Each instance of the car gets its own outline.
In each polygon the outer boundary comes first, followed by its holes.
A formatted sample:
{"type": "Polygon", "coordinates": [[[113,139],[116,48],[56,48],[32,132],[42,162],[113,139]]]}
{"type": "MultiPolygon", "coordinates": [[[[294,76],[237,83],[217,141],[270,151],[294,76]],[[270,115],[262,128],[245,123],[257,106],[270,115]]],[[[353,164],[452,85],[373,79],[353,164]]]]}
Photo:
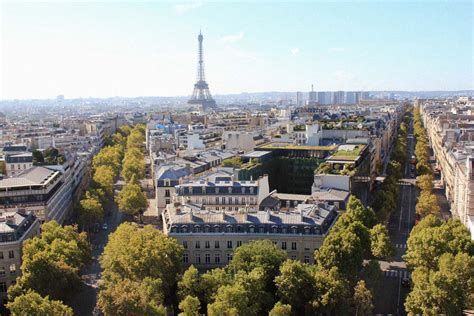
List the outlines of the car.
{"type": "Polygon", "coordinates": [[[107,223],[104,223],[102,226],[102,228],[105,232],[108,228],[108,227],[107,223]]]}
{"type": "Polygon", "coordinates": [[[410,287],[410,283],[411,283],[409,278],[403,278],[401,281],[401,285],[406,288],[409,288],[410,287]]]}

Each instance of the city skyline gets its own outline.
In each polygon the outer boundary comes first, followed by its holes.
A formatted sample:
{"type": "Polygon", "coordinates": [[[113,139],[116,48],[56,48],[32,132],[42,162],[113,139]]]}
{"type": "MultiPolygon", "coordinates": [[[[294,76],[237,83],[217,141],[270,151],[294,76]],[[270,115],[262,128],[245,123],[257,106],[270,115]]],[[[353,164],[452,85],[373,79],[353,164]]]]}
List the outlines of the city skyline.
{"type": "Polygon", "coordinates": [[[2,3],[2,67],[0,99],[52,98],[63,93],[66,97],[83,97],[190,96],[195,77],[196,58],[195,39],[201,27],[206,40],[206,76],[214,95],[270,91],[309,91],[311,83],[315,85],[315,91],[432,90],[473,90],[472,62],[472,2],[384,3],[328,3],[324,2],[289,4],[279,3],[274,5],[242,3],[229,5],[221,3],[197,2],[179,4],[169,3],[28,3],[2,3]]]}

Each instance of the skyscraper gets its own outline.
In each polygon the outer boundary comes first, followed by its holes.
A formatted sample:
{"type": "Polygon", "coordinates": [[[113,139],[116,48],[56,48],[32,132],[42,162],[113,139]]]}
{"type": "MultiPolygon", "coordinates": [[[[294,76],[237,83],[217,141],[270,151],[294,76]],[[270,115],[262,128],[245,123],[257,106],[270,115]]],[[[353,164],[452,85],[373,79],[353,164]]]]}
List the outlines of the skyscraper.
{"type": "Polygon", "coordinates": [[[208,84],[205,79],[204,67],[203,54],[203,36],[200,31],[198,38],[199,45],[198,52],[198,62],[197,77],[197,81],[194,86],[194,90],[190,100],[189,99],[188,103],[189,104],[201,105],[204,110],[216,107],[216,103],[211,94],[209,88],[208,84]]]}
{"type": "Polygon", "coordinates": [[[312,84],[311,87],[311,91],[309,92],[308,99],[308,104],[316,104],[317,102],[317,94],[314,90],[314,86],[312,84]]]}
{"type": "Polygon", "coordinates": [[[296,103],[298,106],[302,106],[304,105],[304,101],[303,92],[299,91],[296,94],[296,103]]]}

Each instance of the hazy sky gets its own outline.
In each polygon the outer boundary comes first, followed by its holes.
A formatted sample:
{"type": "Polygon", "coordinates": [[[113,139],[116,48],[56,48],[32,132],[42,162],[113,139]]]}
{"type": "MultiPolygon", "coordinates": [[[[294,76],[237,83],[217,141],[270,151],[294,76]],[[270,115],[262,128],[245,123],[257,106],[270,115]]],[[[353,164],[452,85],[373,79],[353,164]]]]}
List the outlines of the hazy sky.
{"type": "Polygon", "coordinates": [[[196,74],[197,36],[201,27],[203,32],[207,81],[213,94],[267,91],[308,91],[313,82],[316,90],[444,90],[473,89],[473,1],[413,1],[299,2],[202,2],[106,1],[99,2],[83,1],[28,2],[0,0],[1,40],[0,98],[50,98],[63,93],[67,97],[153,96],[191,95],[196,74]]]}

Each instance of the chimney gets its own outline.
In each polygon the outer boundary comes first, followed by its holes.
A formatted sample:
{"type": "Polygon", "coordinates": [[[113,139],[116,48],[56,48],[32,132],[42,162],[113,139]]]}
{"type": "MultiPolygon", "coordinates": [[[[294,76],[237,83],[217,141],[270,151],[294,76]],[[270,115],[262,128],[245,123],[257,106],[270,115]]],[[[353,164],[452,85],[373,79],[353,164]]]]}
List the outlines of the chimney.
{"type": "Polygon", "coordinates": [[[9,215],[7,216],[6,217],[6,223],[8,224],[12,224],[12,226],[15,222],[15,220],[14,215],[9,215]]]}

